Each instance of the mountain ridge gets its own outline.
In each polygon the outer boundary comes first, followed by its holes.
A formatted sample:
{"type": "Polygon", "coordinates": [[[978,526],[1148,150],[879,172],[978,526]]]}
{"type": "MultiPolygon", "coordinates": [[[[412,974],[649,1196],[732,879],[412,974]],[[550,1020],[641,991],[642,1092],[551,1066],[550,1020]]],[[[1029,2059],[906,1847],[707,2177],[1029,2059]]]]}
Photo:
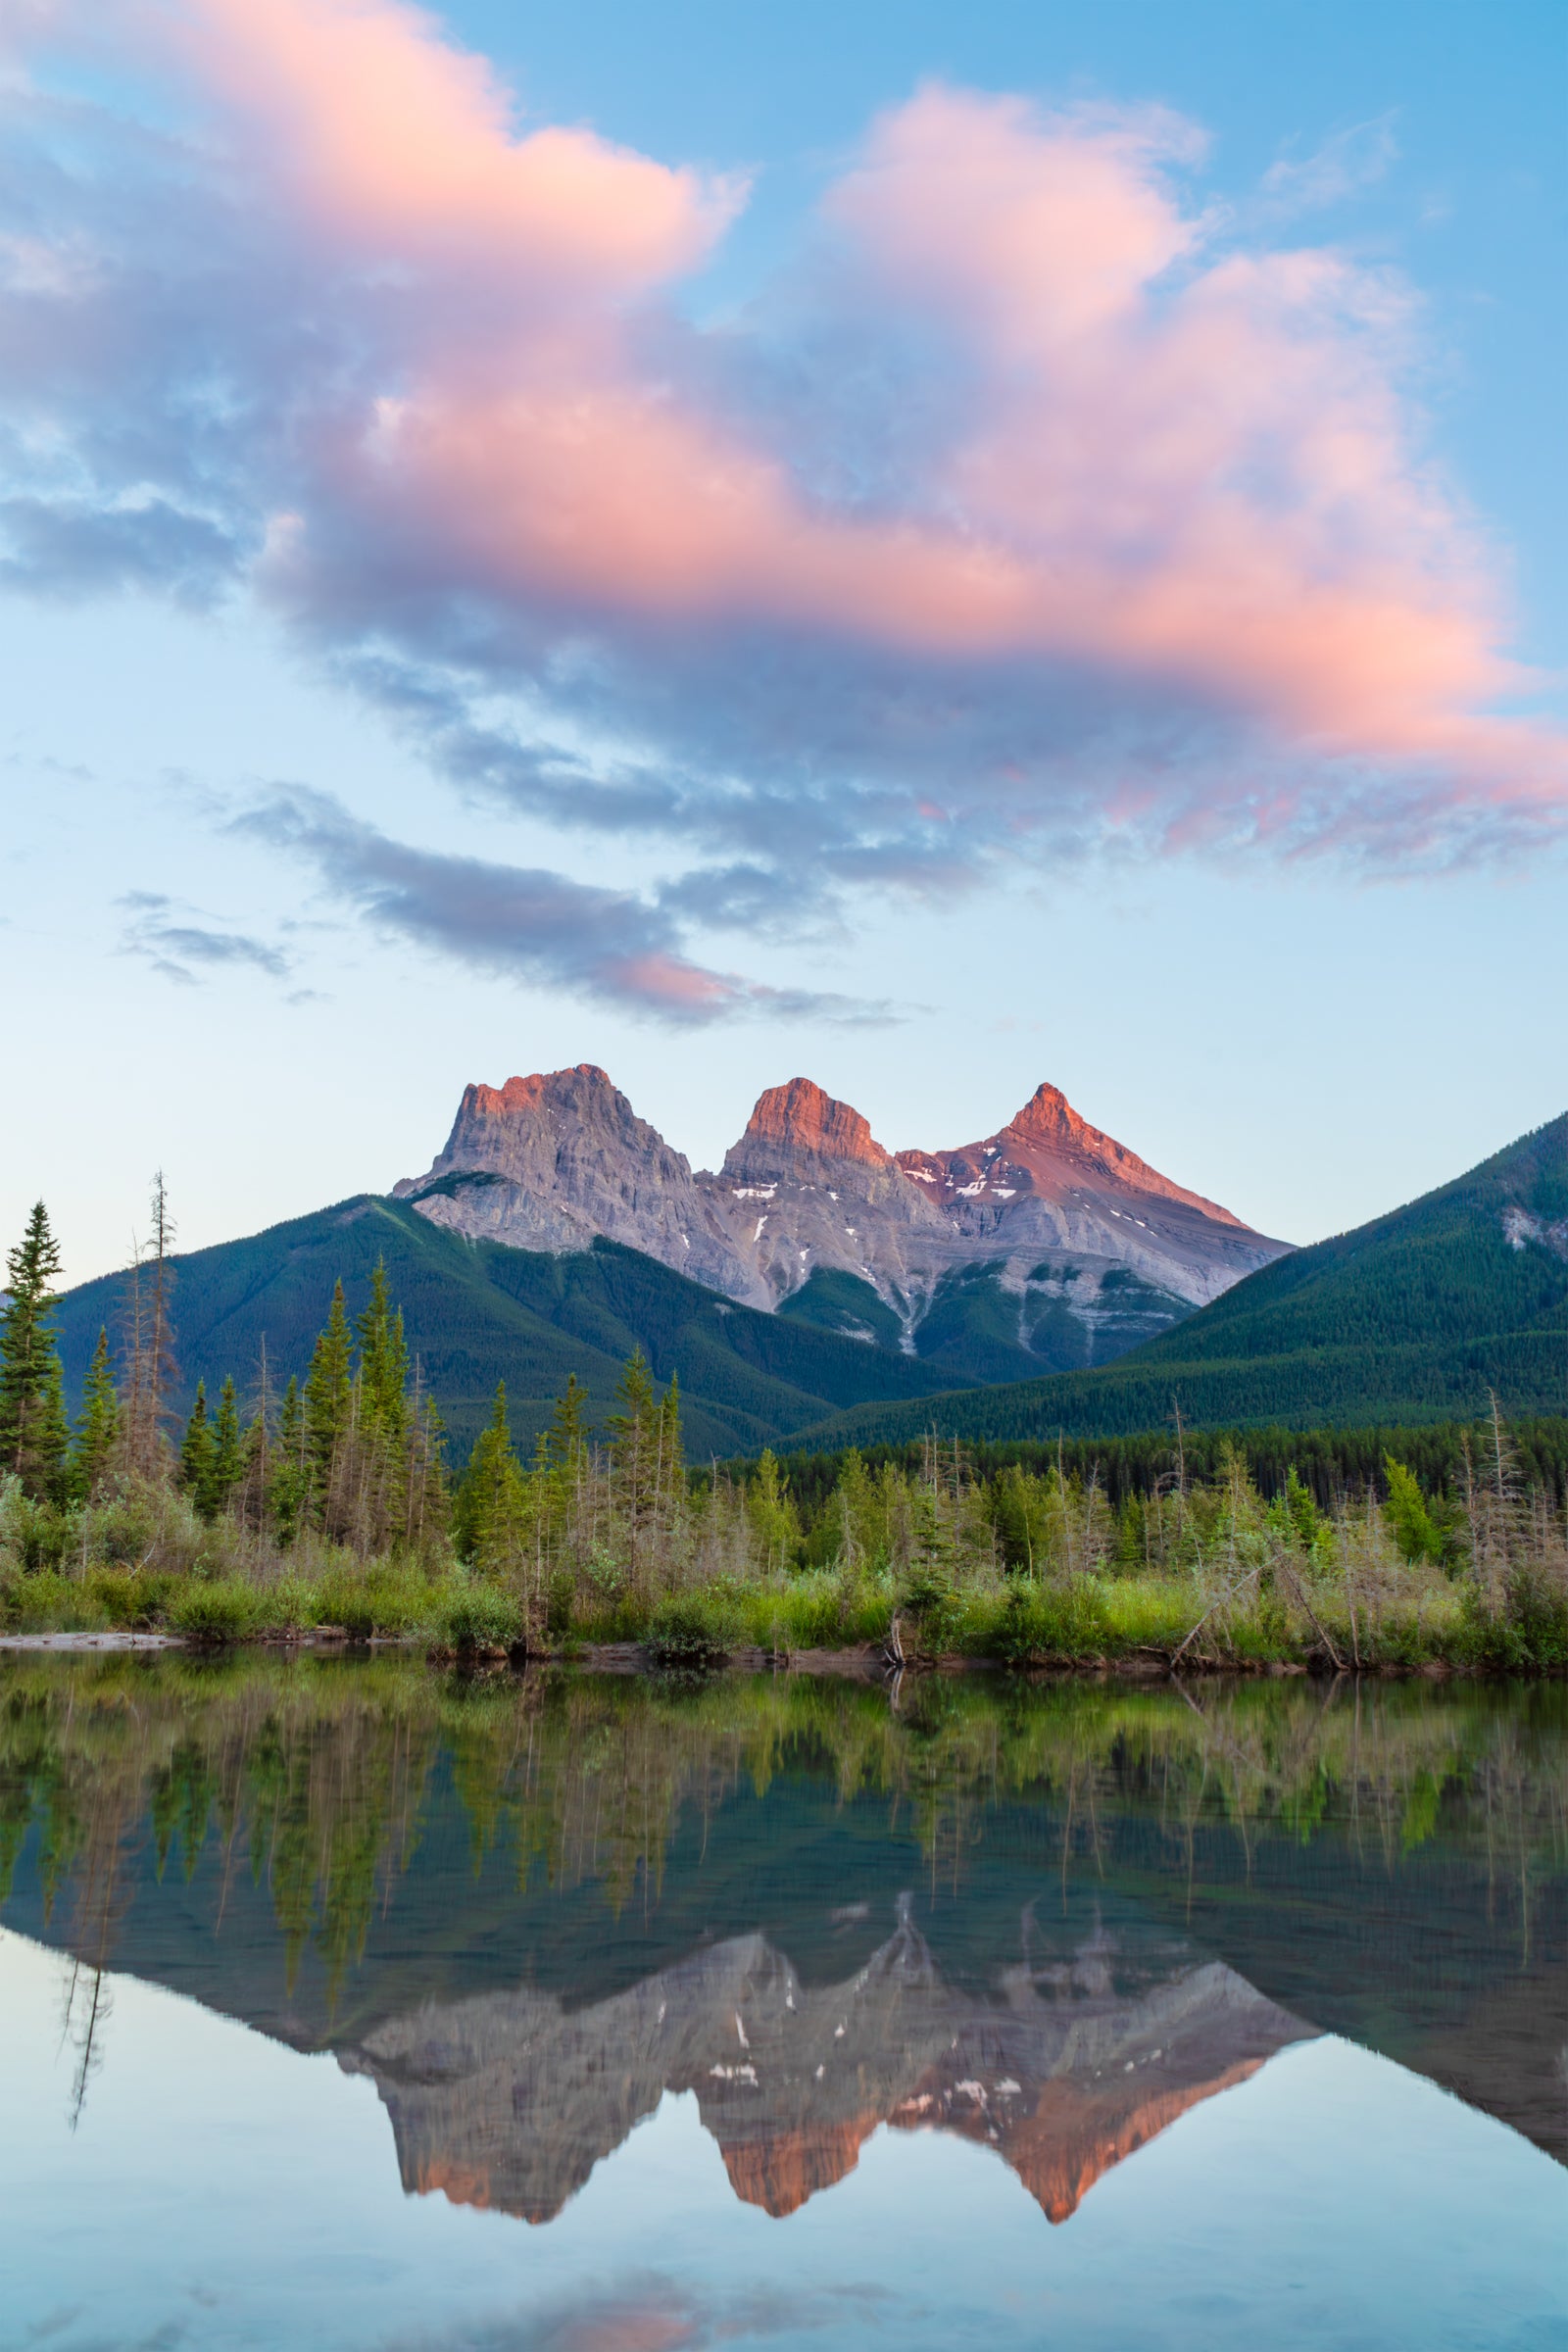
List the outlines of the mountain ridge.
{"type": "Polygon", "coordinates": [[[392,1190],[424,1216],[457,1232],[534,1250],[581,1249],[597,1236],[628,1246],[748,1306],[782,1312],[804,1298],[805,1319],[908,1354],[949,1352],[962,1334],[966,1372],[978,1379],[1097,1362],[1177,1320],[1287,1248],[1163,1175],[1076,1113],[1058,1089],[1045,1083],[992,1138],[949,1152],[888,1152],[859,1111],[800,1075],[763,1092],[718,1171],[693,1170],[595,1064],[466,1088],[448,1143],[422,1177],[402,1179],[392,1190]]]}
{"type": "Polygon", "coordinates": [[[1305,1427],[1469,1419],[1486,1411],[1493,1391],[1510,1414],[1568,1410],[1568,1257],[1556,1236],[1568,1222],[1568,1117],[1565,1112],[1415,1200],[1261,1268],[1174,1329],[1150,1339],[1102,1369],[989,1386],[980,1401],[954,1395],[928,1399],[911,1415],[857,1407],[805,1434],[805,1444],[821,1446],[907,1442],[932,1425],[944,1435],[983,1439],[1130,1435],[1168,1423],[1177,1404],[1192,1425],[1305,1427]]]}

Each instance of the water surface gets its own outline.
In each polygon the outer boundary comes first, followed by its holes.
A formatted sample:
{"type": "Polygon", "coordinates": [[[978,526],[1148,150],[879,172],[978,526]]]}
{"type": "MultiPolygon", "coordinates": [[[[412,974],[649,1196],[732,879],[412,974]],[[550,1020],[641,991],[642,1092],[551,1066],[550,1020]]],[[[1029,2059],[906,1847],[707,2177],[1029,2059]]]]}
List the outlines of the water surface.
{"type": "Polygon", "coordinates": [[[932,1679],[897,1692],[783,1676],[684,1689],[559,1675],[463,1682],[406,1660],[116,1658],[0,1661],[0,2344],[595,2351],[711,2345],[1102,2346],[1568,2346],[1568,1700],[1561,1687],[996,1685],[932,1679]]]}

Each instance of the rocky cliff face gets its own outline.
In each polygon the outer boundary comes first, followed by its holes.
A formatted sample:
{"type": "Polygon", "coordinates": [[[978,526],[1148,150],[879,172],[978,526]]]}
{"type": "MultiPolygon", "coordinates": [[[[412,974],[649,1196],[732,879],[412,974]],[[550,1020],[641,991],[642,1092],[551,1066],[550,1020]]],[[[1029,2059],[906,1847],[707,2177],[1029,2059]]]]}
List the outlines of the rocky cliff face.
{"type": "Polygon", "coordinates": [[[863,2141],[878,2128],[951,2131],[989,2146],[1018,2175],[1052,2222],[1066,2220],[1093,2182],[1199,2101],[1246,2078],[1278,2049],[1316,2031],[1269,2002],[1231,1971],[1176,1943],[1158,1954],[1120,1952],[1103,1934],[1041,1966],[1013,1965],[983,1994],[946,1985],[903,1902],[891,1936],[846,1984],[808,1986],[760,1934],[710,1947],[598,2005],[574,2011],[529,1988],[486,1994],[387,2022],[338,2061],[372,2078],[392,2119],[406,2187],[548,2222],[667,2090],[694,2092],[738,2196],[777,2216],[793,2211],[854,2170],[863,2141]]]}
{"type": "Polygon", "coordinates": [[[467,1235],[535,1250],[569,1251],[587,1250],[598,1236],[626,1244],[722,1293],[760,1306],[772,1303],[748,1257],[735,1250],[728,1230],[693,1178],[689,1162],[639,1116],[602,1069],[586,1063],[553,1073],[512,1078],[503,1087],[467,1086],[445,1149],[424,1176],[392,1188],[433,1221],[467,1235]]]}
{"type": "MultiPolygon", "coordinates": [[[[718,1173],[696,1172],[633,1109],[601,1069],[578,1068],[467,1089],[446,1149],[424,1177],[395,1187],[425,1215],[463,1232],[535,1250],[582,1250],[598,1235],[628,1245],[745,1303],[775,1308],[819,1275],[846,1276],[893,1312],[906,1348],[955,1275],[989,1267],[1025,1349],[1045,1318],[1076,1318],[1095,1361],[1094,1330],[1126,1331],[1125,1346],[1212,1298],[1286,1247],[1250,1230],[1230,1211],[1175,1184],[1079,1116],[1055,1088],[1043,1084],[1016,1117],[986,1140],[953,1150],[887,1152],[859,1113],[802,1077],[765,1092],[718,1173]]],[[[875,1338],[847,1308],[840,1328],[875,1338]]]]}

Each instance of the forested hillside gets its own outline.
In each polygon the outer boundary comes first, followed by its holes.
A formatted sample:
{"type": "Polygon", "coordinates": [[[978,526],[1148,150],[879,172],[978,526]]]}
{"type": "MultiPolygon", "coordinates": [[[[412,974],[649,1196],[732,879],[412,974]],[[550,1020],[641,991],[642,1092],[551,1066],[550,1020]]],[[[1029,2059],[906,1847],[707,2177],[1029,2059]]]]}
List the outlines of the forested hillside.
{"type": "MultiPolygon", "coordinates": [[[[171,1399],[183,1413],[201,1377],[213,1396],[229,1373],[245,1397],[255,1392],[264,1339],[274,1395],[291,1373],[303,1376],[340,1276],[352,1317],[368,1296],[372,1268],[382,1259],[427,1392],[435,1397],[460,1460],[487,1416],[499,1379],[508,1386],[514,1429],[525,1445],[548,1420],[553,1400],[574,1371],[593,1411],[608,1411],[626,1358],[640,1347],[660,1381],[678,1373],[692,1455],[752,1453],[839,1408],[869,1398],[901,1399],[927,1393],[949,1380],[906,1357],[797,1321],[740,1307],[628,1249],[601,1240],[590,1250],[560,1256],[521,1250],[446,1232],[397,1200],[363,1196],[248,1238],[174,1258],[172,1307],[178,1379],[171,1399]]],[[[101,1326],[114,1346],[123,1322],[128,1276],[116,1273],[65,1294],[56,1314],[68,1395],[74,1405],[101,1326]]]]}
{"type": "Polygon", "coordinates": [[[1414,1424],[1469,1418],[1484,1411],[1494,1389],[1509,1413],[1561,1413],[1568,1405],[1568,1120],[1567,1113],[1418,1201],[1342,1236],[1295,1252],[1244,1280],[1201,1311],[1103,1370],[1004,1384],[907,1406],[863,1406],[807,1434],[814,1446],[906,1443],[928,1428],[975,1440],[1123,1436],[1166,1425],[1177,1406],[1193,1426],[1414,1424]]]}

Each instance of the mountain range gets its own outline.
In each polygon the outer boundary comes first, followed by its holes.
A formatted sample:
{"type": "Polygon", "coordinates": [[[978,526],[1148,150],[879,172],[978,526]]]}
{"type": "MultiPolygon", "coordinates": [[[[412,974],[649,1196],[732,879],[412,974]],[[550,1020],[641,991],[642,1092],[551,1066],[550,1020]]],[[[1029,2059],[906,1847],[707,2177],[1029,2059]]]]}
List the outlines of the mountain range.
{"type": "Polygon", "coordinates": [[[1032,1357],[1054,1368],[1102,1362],[1200,1305],[1285,1250],[1223,1208],[1175,1184],[1079,1116],[1055,1088],[1043,1084],[1016,1116],[988,1138],[954,1150],[887,1152],[858,1112],[802,1077],[764,1092],[719,1172],[697,1171],[638,1115],[601,1068],[585,1065],[466,1090],[447,1147],[422,1177],[401,1181],[393,1193],[447,1229],[523,1249],[573,1251],[601,1238],[627,1246],[749,1307],[778,1311],[914,1356],[950,1355],[961,1332],[991,1346],[990,1360],[965,1363],[973,1378],[997,1377],[1032,1357]]]}
{"type": "MultiPolygon", "coordinates": [[[[640,1347],[660,1380],[679,1375],[693,1455],[905,1441],[928,1429],[974,1438],[1103,1437],[1160,1427],[1177,1402],[1191,1424],[1434,1422],[1483,1411],[1493,1388],[1512,1412],[1561,1412],[1568,1404],[1568,1116],[1519,1141],[1450,1185],[1350,1233],[1295,1252],[1161,1174],[1084,1119],[1049,1085],[988,1139],[952,1150],[887,1152],[859,1113],[802,1077],[765,1092],[717,1173],[693,1170],[598,1068],[588,1064],[466,1090],[447,1145],[423,1175],[175,1261],[182,1404],[199,1377],[254,1388],[264,1344],[272,1384],[304,1369],[339,1276],[355,1312],[382,1257],[425,1380],[442,1404],[461,1459],[504,1378],[516,1436],[527,1445],[571,1371],[604,1413],[626,1356],[640,1347]]],[[[126,1277],[115,1274],[70,1292],[58,1312],[69,1388],[77,1389],[100,1326],[122,1321],[126,1277]]]]}
{"type": "Polygon", "coordinates": [[[1507,1413],[1568,1414],[1568,1118],[1566,1113],[1401,1209],[1292,1254],[1250,1276],[1193,1317],[1099,1372],[1000,1385],[922,1401],[917,1409],[867,1407],[839,1416],[808,1437],[821,1447],[907,1441],[934,1427],[946,1435],[1000,1440],[1061,1435],[1101,1438],[1151,1430],[1168,1421],[1177,1402],[1190,1423],[1223,1428],[1273,1423],[1298,1428],[1463,1420],[1485,1414],[1494,1393],[1507,1413]]]}
{"type": "MultiPolygon", "coordinates": [[[[885,1152],[859,1113],[803,1078],[764,1093],[717,1175],[693,1170],[594,1065],[466,1087],[447,1145],[425,1175],[175,1261],[182,1405],[199,1378],[255,1386],[264,1342],[272,1385],[304,1369],[339,1275],[354,1312],[379,1256],[461,1457],[504,1378],[515,1433],[526,1444],[571,1371],[606,1411],[625,1356],[640,1347],[660,1379],[680,1376],[692,1452],[736,1454],[787,1440],[848,1406],[914,1399],[961,1385],[1104,1362],[1183,1317],[1284,1249],[1162,1175],[1083,1119],[1049,1086],[991,1138],[951,1152],[885,1152]]],[[[59,1320],[69,1387],[77,1388],[99,1329],[122,1321],[127,1278],[119,1273],[79,1287],[62,1301],[59,1320]]]]}

